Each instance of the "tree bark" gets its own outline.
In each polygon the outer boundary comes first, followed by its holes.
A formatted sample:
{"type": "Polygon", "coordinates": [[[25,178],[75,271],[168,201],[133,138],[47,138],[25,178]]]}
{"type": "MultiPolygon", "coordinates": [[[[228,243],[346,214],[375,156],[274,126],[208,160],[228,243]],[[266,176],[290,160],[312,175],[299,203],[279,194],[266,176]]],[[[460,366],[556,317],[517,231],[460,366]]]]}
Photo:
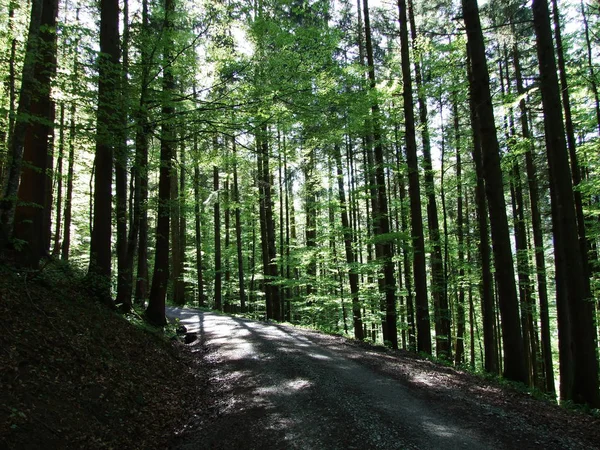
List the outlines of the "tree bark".
{"type": "Polygon", "coordinates": [[[534,0],[532,6],[540,74],[540,86],[544,115],[544,121],[551,190],[552,191],[555,258],[563,263],[556,271],[557,277],[564,276],[561,282],[564,295],[558,296],[557,301],[566,300],[566,305],[571,333],[571,343],[569,350],[561,346],[561,366],[568,361],[574,365],[565,369],[571,371],[572,377],[561,378],[561,398],[579,403],[586,403],[593,407],[600,407],[600,398],[598,378],[598,362],[596,350],[596,332],[594,321],[593,304],[590,300],[590,285],[583,266],[583,261],[577,233],[577,222],[564,128],[561,116],[559,86],[553,49],[548,4],[546,0],[534,0]],[[570,351],[572,355],[565,355],[564,351],[570,351]]]}
{"type": "MultiPolygon", "coordinates": [[[[446,277],[444,271],[444,261],[442,255],[437,204],[435,194],[435,186],[431,152],[431,146],[428,123],[427,102],[422,84],[421,66],[419,61],[415,58],[414,62],[415,72],[415,79],[419,109],[419,118],[423,148],[424,187],[427,199],[427,220],[430,244],[432,248],[430,259],[431,269],[431,290],[435,309],[434,313],[436,334],[436,354],[438,358],[451,359],[451,316],[448,302],[446,277]]],[[[414,45],[417,38],[412,1],[408,0],[408,13],[411,26],[411,38],[414,45]]],[[[400,12],[400,26],[402,31],[402,20],[406,20],[406,11],[401,3],[405,0],[399,0],[398,4],[400,12]]],[[[407,57],[411,56],[407,47],[407,57]]]]}
{"type": "MultiPolygon", "coordinates": [[[[217,197],[213,207],[214,229],[215,275],[214,286],[214,308],[217,310],[223,310],[222,299],[222,262],[221,239],[220,212],[219,178],[219,168],[215,165],[213,168],[213,191],[217,197]]],[[[216,144],[216,137],[213,142],[216,144]]]]}
{"type": "MultiPolygon", "coordinates": [[[[421,194],[417,156],[415,121],[413,106],[414,102],[413,96],[409,49],[406,0],[397,0],[400,13],[400,24],[402,75],[404,91],[403,96],[406,150],[409,182],[409,192],[411,219],[411,234],[413,242],[413,267],[416,309],[417,333],[417,351],[432,354],[430,322],[428,302],[425,252],[421,198],[421,194]]],[[[443,351],[447,353],[450,348],[442,344],[443,351]]],[[[440,269],[438,264],[435,269],[440,269]]]]}
{"type": "Polygon", "coordinates": [[[350,287],[352,306],[354,333],[355,338],[362,341],[364,338],[359,297],[359,282],[356,264],[356,255],[353,247],[354,241],[348,217],[348,211],[345,194],[340,149],[338,144],[334,144],[334,154],[336,166],[338,189],[338,197],[340,204],[340,211],[342,227],[342,231],[346,256],[346,260],[348,267],[348,274],[350,287]]]}
{"type": "Polygon", "coordinates": [[[499,295],[499,307],[501,316],[502,336],[504,355],[504,376],[508,379],[516,381],[527,382],[527,374],[524,361],[523,343],[519,315],[519,307],[515,282],[513,261],[504,194],[504,185],[500,163],[500,151],[496,132],[484,43],[479,16],[477,0],[462,0],[464,18],[472,66],[471,91],[476,110],[480,132],[486,195],[488,201],[494,258],[499,295]]]}
{"type": "Polygon", "coordinates": [[[22,72],[19,100],[14,125],[10,128],[12,132],[9,137],[8,150],[10,154],[10,164],[6,181],[3,187],[2,198],[0,202],[0,249],[2,249],[9,243],[13,236],[14,220],[18,192],[22,169],[24,148],[26,135],[29,128],[29,122],[27,118],[31,113],[30,109],[36,86],[36,74],[35,69],[38,58],[40,28],[44,6],[44,0],[32,0],[28,35],[22,72]]]}
{"type": "Polygon", "coordinates": [[[100,27],[100,53],[98,57],[98,101],[96,137],[93,220],[90,249],[90,262],[88,275],[95,286],[96,293],[102,301],[108,304],[112,304],[110,289],[111,277],[112,181],[113,157],[116,130],[121,127],[117,107],[120,96],[116,87],[120,85],[119,16],[119,5],[117,0],[101,0],[100,5],[101,20],[100,27]]]}
{"type": "MultiPolygon", "coordinates": [[[[148,296],[149,275],[148,269],[148,155],[150,128],[148,121],[148,94],[150,78],[150,68],[148,52],[145,45],[142,45],[140,51],[141,79],[141,85],[139,102],[136,114],[136,135],[135,139],[136,167],[139,188],[136,186],[136,193],[139,197],[137,201],[139,212],[139,218],[133,222],[133,227],[137,225],[139,232],[137,247],[137,267],[134,299],[137,305],[144,305],[145,301],[148,296]]],[[[149,30],[148,1],[142,0],[142,36],[146,36],[149,30]]]]}
{"type": "Polygon", "coordinates": [[[175,92],[175,85],[173,73],[173,68],[171,64],[173,39],[173,17],[175,10],[175,0],[165,0],[165,15],[163,31],[166,37],[163,50],[163,62],[164,60],[162,87],[163,91],[163,101],[161,111],[162,118],[160,164],[158,214],[156,232],[155,259],[152,283],[146,314],[147,320],[154,325],[161,326],[166,325],[165,304],[169,273],[169,254],[170,208],[172,167],[175,150],[175,133],[173,121],[175,109],[172,103],[172,98],[175,92]]]}

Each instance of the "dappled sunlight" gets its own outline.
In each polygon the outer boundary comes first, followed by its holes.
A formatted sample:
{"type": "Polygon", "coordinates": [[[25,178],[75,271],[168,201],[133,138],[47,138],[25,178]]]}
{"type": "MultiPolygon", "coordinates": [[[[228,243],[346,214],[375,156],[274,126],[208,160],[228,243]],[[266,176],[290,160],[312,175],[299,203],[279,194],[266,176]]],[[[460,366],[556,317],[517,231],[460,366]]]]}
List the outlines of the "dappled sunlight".
{"type": "MultiPolygon", "coordinates": [[[[435,448],[443,448],[442,443],[449,439],[463,447],[475,448],[472,444],[478,441],[469,430],[456,426],[409,390],[407,383],[429,389],[439,388],[437,378],[427,373],[427,362],[411,361],[414,372],[408,372],[406,367],[399,367],[398,374],[404,374],[402,380],[377,372],[363,364],[352,355],[352,347],[337,343],[332,345],[315,335],[314,340],[301,331],[278,324],[266,323],[208,313],[191,313],[185,310],[179,319],[190,331],[197,330],[201,338],[214,353],[216,366],[216,384],[225,396],[222,402],[222,414],[230,420],[237,421],[239,416],[249,414],[266,429],[275,430],[284,442],[291,442],[301,436],[313,443],[309,448],[328,448],[328,423],[335,423],[341,437],[335,448],[352,448],[355,429],[368,436],[369,442],[415,442],[418,449],[428,447],[433,442],[435,448]],[[369,405],[368,410],[356,409],[353,405],[369,405]],[[386,423],[385,427],[371,428],[373,423],[386,423]]],[[[373,354],[385,361],[389,355],[373,354]]],[[[390,367],[395,360],[389,357],[390,367]]],[[[177,315],[173,309],[170,314],[177,315]]]]}

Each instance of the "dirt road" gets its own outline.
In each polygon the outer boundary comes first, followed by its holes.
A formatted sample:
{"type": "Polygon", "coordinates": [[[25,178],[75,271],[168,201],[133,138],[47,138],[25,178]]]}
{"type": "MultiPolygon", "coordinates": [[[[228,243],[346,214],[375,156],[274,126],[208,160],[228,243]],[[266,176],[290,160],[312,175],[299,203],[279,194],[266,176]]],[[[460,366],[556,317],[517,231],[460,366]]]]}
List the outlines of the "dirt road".
{"type": "Polygon", "coordinates": [[[205,357],[211,366],[211,400],[192,422],[191,430],[178,439],[174,449],[285,449],[457,449],[542,448],[590,448],[589,443],[565,436],[557,438],[547,435],[552,429],[541,429],[495,402],[481,402],[482,397],[499,395],[486,385],[480,397],[451,369],[434,367],[430,362],[413,358],[406,361],[394,352],[370,350],[343,339],[286,326],[253,321],[191,310],[169,308],[167,313],[170,318],[178,317],[189,332],[197,334],[208,351],[205,357]]]}

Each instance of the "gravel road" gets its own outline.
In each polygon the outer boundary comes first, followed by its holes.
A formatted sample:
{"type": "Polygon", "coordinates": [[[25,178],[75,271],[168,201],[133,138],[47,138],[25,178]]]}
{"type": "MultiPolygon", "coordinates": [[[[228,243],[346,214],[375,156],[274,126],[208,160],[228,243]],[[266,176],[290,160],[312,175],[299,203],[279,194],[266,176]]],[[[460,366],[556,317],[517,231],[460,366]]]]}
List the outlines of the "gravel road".
{"type": "Polygon", "coordinates": [[[174,448],[183,449],[297,448],[306,449],[470,449],[505,448],[505,444],[498,441],[474,422],[444,407],[444,399],[437,401],[413,392],[406,383],[352,359],[331,343],[326,336],[292,327],[248,320],[184,309],[168,308],[167,315],[171,318],[177,317],[189,332],[198,334],[209,351],[209,356],[214,365],[211,384],[216,387],[219,400],[197,418],[196,429],[179,440],[174,448]]]}

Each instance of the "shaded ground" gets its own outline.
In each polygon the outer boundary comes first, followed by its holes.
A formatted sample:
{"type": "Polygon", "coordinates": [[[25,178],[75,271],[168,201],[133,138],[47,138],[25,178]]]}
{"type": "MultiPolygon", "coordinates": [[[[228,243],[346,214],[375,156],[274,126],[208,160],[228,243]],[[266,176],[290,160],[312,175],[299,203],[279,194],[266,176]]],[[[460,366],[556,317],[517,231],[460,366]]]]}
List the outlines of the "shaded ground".
{"type": "Polygon", "coordinates": [[[179,317],[189,330],[202,338],[196,345],[208,347],[206,360],[211,366],[211,383],[204,409],[195,415],[180,438],[173,443],[173,449],[278,448],[326,449],[379,448],[383,449],[402,448],[494,448],[585,449],[600,448],[600,421],[579,413],[558,408],[515,391],[503,389],[473,376],[398,352],[378,349],[351,341],[282,325],[269,324],[190,310],[170,309],[169,316],[179,317]]]}
{"type": "Polygon", "coordinates": [[[600,420],[552,406],[463,373],[428,362],[402,352],[395,352],[340,338],[288,327],[187,310],[170,312],[180,314],[191,331],[185,345],[132,325],[115,313],[91,301],[79,281],[65,266],[51,265],[41,273],[25,273],[0,265],[0,449],[195,449],[226,448],[230,449],[475,448],[502,448],[587,449],[600,448],[600,420]]]}
{"type": "Polygon", "coordinates": [[[168,340],[132,325],[117,314],[91,301],[76,279],[56,267],[46,269],[42,274],[20,273],[0,265],[0,449],[157,449],[164,448],[173,434],[197,407],[192,404],[205,387],[195,359],[177,342],[168,340]]]}

